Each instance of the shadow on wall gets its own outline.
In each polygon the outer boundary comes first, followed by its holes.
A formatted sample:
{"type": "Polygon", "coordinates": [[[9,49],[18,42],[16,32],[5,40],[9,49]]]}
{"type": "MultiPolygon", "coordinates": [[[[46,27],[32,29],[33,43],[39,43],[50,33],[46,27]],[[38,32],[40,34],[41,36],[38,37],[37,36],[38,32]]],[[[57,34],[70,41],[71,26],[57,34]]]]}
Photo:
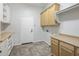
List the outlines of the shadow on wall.
{"type": "Polygon", "coordinates": [[[2,23],[1,21],[1,31],[3,31],[11,24],[7,23],[2,23]]]}

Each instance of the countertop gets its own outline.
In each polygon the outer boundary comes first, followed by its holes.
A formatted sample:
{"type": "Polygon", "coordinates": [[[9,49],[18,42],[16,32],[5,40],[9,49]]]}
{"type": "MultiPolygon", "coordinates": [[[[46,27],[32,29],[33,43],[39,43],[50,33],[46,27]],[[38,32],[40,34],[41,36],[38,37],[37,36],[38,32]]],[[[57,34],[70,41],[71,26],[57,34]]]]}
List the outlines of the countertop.
{"type": "Polygon", "coordinates": [[[77,37],[73,37],[65,35],[58,35],[55,34],[51,35],[51,38],[54,38],[59,40],[62,41],[63,41],[70,44],[75,46],[78,47],[79,47],[79,38],[77,37]]]}
{"type": "Polygon", "coordinates": [[[2,42],[10,37],[12,34],[11,32],[4,32],[0,34],[0,42],[2,42]]]}

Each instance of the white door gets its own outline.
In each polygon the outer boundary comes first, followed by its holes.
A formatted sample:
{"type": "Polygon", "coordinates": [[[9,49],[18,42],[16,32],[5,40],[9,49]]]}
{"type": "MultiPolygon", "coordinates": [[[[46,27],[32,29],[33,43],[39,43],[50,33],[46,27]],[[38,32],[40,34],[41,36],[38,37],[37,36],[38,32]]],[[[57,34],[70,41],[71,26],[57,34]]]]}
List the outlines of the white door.
{"type": "Polygon", "coordinates": [[[23,17],[21,20],[21,43],[24,43],[33,42],[33,37],[34,35],[33,36],[34,30],[34,19],[35,18],[31,17],[26,18],[28,17],[23,17]]]}

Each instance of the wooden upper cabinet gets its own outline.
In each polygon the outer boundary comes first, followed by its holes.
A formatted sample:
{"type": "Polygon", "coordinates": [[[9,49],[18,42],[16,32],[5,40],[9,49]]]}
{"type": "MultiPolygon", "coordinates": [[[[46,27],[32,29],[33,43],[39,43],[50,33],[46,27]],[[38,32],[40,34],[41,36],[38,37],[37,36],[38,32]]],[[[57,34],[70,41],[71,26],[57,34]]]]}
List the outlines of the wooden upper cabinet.
{"type": "Polygon", "coordinates": [[[52,5],[51,6],[41,13],[41,18],[42,16],[41,21],[41,26],[47,26],[56,25],[57,24],[55,15],[56,11],[60,10],[59,9],[59,7],[60,5],[56,3],[52,5]]]}
{"type": "Polygon", "coordinates": [[[58,11],[60,8],[60,4],[56,3],[52,6],[54,8],[51,8],[55,11],[58,11]]]}
{"type": "Polygon", "coordinates": [[[45,11],[45,12],[41,14],[41,26],[44,26],[48,24],[48,10],[45,11]]]}
{"type": "Polygon", "coordinates": [[[48,10],[45,11],[45,15],[44,24],[47,25],[48,25],[48,10]]]}
{"type": "Polygon", "coordinates": [[[48,19],[48,25],[55,25],[56,24],[55,13],[51,8],[49,9],[48,10],[48,16],[49,14],[48,19]]]}

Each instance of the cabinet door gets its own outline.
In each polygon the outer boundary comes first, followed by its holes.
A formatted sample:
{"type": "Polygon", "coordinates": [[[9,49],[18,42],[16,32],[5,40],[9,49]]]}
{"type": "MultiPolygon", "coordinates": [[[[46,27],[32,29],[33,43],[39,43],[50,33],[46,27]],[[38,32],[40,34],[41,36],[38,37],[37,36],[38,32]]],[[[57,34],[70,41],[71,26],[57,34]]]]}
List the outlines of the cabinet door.
{"type": "Polygon", "coordinates": [[[60,42],[60,49],[59,53],[60,51],[60,56],[74,56],[74,46],[71,45],[63,42],[60,42]]]}
{"type": "Polygon", "coordinates": [[[3,19],[3,3],[0,3],[0,23],[3,19]]]}
{"type": "Polygon", "coordinates": [[[44,17],[45,17],[44,20],[44,24],[45,26],[50,24],[47,22],[49,22],[48,15],[48,10],[47,10],[43,13],[45,14],[44,17]]]}
{"type": "Polygon", "coordinates": [[[76,52],[76,56],[79,56],[79,48],[77,48],[76,52]]]}
{"type": "Polygon", "coordinates": [[[58,56],[59,55],[59,51],[58,47],[59,45],[58,44],[58,40],[54,39],[51,39],[51,49],[52,55],[58,56]]]}
{"type": "Polygon", "coordinates": [[[0,56],[7,56],[7,50],[8,52],[7,43],[8,43],[7,40],[7,38],[5,41],[0,44],[0,52],[1,50],[0,56]]]}
{"type": "Polygon", "coordinates": [[[4,3],[3,6],[3,22],[8,23],[10,22],[10,10],[8,4],[4,3]]]}
{"type": "Polygon", "coordinates": [[[45,26],[45,12],[43,12],[43,26],[45,26]]]}
{"type": "Polygon", "coordinates": [[[45,13],[42,13],[41,16],[41,26],[44,26],[45,24],[45,13]]]}
{"type": "Polygon", "coordinates": [[[8,53],[7,54],[9,55],[13,47],[13,36],[10,36],[8,39],[8,46],[7,44],[8,48],[8,53]]]}
{"type": "Polygon", "coordinates": [[[46,10],[41,14],[41,25],[44,26],[56,25],[56,21],[55,14],[57,10],[58,12],[59,8],[59,4],[54,4],[46,10]]]}
{"type": "Polygon", "coordinates": [[[56,22],[55,18],[55,14],[54,16],[55,12],[51,9],[52,8],[48,9],[48,25],[55,25],[56,24],[55,20],[56,22]]]}
{"type": "Polygon", "coordinates": [[[53,4],[53,6],[51,6],[48,10],[48,15],[49,25],[56,25],[56,20],[55,15],[56,11],[60,10],[59,9],[59,5],[57,4],[53,4]]]}

